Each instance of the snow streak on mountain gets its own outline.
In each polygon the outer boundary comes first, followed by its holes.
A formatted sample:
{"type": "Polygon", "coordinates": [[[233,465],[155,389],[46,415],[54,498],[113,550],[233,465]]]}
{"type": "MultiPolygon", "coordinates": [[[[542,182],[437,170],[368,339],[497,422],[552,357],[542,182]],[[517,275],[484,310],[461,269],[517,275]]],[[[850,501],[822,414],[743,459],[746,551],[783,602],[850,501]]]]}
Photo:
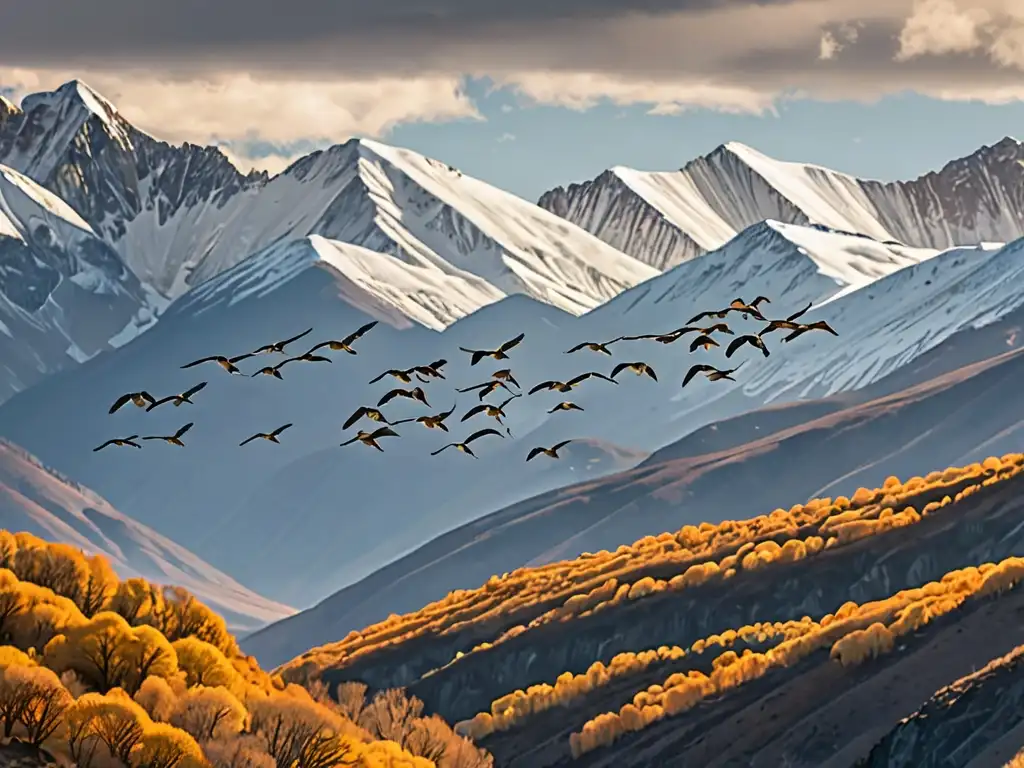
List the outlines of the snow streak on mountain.
{"type": "Polygon", "coordinates": [[[888,183],[857,178],[815,165],[777,161],[740,143],[731,142],[673,172],[644,172],[618,166],[587,182],[554,189],[541,197],[539,205],[572,221],[617,248],[662,269],[721,246],[745,228],[767,218],[804,225],[812,224],[914,246],[942,249],[987,241],[1008,242],[1024,235],[1024,144],[1009,137],[913,181],[888,183]]]}

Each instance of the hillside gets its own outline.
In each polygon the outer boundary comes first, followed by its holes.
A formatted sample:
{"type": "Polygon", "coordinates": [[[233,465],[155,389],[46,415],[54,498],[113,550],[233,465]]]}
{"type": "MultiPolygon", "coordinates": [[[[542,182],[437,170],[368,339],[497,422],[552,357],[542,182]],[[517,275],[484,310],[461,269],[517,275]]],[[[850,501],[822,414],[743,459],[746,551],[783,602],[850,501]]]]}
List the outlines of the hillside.
{"type": "Polygon", "coordinates": [[[184,587],[221,612],[236,631],[250,630],[294,613],[294,609],[262,597],[202,560],[183,547],[120,512],[92,491],[46,468],[34,457],[8,442],[0,440],[0,525],[11,530],[19,530],[59,541],[104,557],[123,578],[140,577],[154,581],[170,581],[184,587]]]}
{"type": "Polygon", "coordinates": [[[540,198],[539,205],[586,229],[614,247],[663,269],[718,248],[749,226],[767,218],[800,225],[816,225],[908,245],[941,249],[990,241],[1007,242],[1024,236],[1023,143],[1008,137],[913,180],[889,182],[861,179],[812,164],[779,161],[737,142],[730,142],[672,172],[648,172],[616,166],[590,181],[553,189],[540,198]]]}
{"type": "Polygon", "coordinates": [[[274,765],[325,768],[360,765],[369,768],[490,768],[494,761],[438,718],[424,716],[422,702],[397,690],[377,693],[368,699],[364,688],[353,688],[342,705],[330,699],[321,685],[303,689],[266,672],[239,650],[223,619],[180,587],[164,586],[136,578],[119,582],[102,555],[88,556],[66,544],[51,544],[24,532],[15,534],[0,530],[0,591],[5,645],[0,646],[0,702],[5,736],[0,758],[7,765],[119,766],[123,768],[261,768],[274,765]]]}
{"type": "Polygon", "coordinates": [[[1000,353],[1019,332],[1020,317],[940,344],[915,384],[904,371],[859,391],[820,400],[764,408],[705,427],[653,453],[635,468],[533,497],[444,534],[354,585],[347,587],[312,608],[260,630],[242,641],[247,650],[268,664],[279,664],[311,646],[324,643],[394,614],[407,612],[468,584],[485,581],[491,574],[573,557],[684,525],[755,516],[765,505],[785,506],[791,502],[880,484],[891,471],[907,475],[926,473],[931,466],[964,464],[983,458],[993,451],[1009,451],[1018,446],[1024,408],[1015,388],[1024,363],[1020,350],[1000,353]],[[953,368],[943,373],[936,360],[953,368]]]}
{"type": "MultiPolygon", "coordinates": [[[[458,589],[443,600],[350,634],[342,640],[305,653],[277,670],[287,680],[364,681],[372,688],[403,685],[493,753],[497,766],[561,766],[732,765],[852,766],[935,691],[1023,644],[1018,615],[1023,608],[1020,513],[1024,454],[1011,454],[902,481],[890,476],[881,487],[764,512],[756,518],[693,525],[578,558],[492,576],[482,587],[458,589]]],[[[982,743],[966,744],[955,765],[964,765],[1017,724],[989,718],[982,743]]],[[[935,714],[952,727],[955,712],[935,714]]]]}

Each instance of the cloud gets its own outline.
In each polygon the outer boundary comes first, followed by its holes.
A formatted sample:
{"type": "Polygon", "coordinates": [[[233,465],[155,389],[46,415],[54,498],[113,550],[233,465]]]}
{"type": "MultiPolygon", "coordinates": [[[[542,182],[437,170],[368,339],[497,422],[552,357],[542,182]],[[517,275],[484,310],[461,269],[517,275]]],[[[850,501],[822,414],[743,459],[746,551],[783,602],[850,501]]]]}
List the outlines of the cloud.
{"type": "Polygon", "coordinates": [[[515,141],[517,137],[513,134],[507,132],[502,134],[497,138],[497,142],[502,143],[510,142],[515,141]]]}
{"type": "Polygon", "coordinates": [[[481,117],[461,86],[466,77],[485,77],[516,95],[519,102],[585,110],[599,104],[642,105],[653,114],[676,114],[692,107],[767,114],[783,99],[869,100],[908,90],[944,99],[980,99],[995,103],[1024,98],[1024,4],[1019,0],[577,0],[489,3],[467,0],[290,0],[284,14],[279,0],[177,0],[173,3],[121,0],[36,0],[0,4],[0,85],[22,92],[79,76],[113,100],[130,120],[168,140],[221,141],[238,157],[286,162],[298,145],[343,140],[352,134],[381,135],[399,123],[481,117]],[[259,154],[245,148],[252,142],[271,142],[276,152],[259,154]]]}

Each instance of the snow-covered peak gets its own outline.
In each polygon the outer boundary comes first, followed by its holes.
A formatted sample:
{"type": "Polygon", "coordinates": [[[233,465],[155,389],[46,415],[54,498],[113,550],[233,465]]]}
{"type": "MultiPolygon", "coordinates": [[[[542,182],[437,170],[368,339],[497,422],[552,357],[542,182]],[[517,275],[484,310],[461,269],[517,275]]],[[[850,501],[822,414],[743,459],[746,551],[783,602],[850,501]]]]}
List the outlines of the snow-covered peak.
{"type": "Polygon", "coordinates": [[[672,172],[641,171],[618,166],[588,182],[557,188],[543,195],[538,204],[590,231],[614,247],[662,269],[718,248],[748,226],[766,219],[862,234],[878,240],[941,249],[987,241],[1007,242],[1024,235],[1024,145],[1008,137],[911,182],[884,182],[861,179],[817,165],[777,160],[739,142],[730,142],[672,172]]]}
{"type": "Polygon", "coordinates": [[[75,79],[65,83],[52,92],[43,92],[26,95],[22,102],[22,111],[29,112],[40,106],[58,110],[83,109],[109,124],[117,118],[118,114],[112,103],[82,81],[75,79]]]}
{"type": "MultiPolygon", "coordinates": [[[[11,193],[15,191],[26,198],[30,203],[46,211],[62,220],[71,226],[95,236],[91,226],[69,205],[56,195],[47,190],[30,178],[5,165],[0,164],[0,200],[10,200],[11,193]]],[[[26,225],[33,219],[26,217],[26,225]]]]}

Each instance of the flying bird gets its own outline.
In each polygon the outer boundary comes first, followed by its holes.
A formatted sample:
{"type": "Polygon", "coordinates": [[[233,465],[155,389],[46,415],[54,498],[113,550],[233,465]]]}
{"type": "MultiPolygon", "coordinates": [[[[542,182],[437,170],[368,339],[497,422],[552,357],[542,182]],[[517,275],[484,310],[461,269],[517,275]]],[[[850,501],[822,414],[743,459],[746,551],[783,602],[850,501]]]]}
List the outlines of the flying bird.
{"type": "Polygon", "coordinates": [[[483,403],[472,408],[464,415],[460,421],[464,422],[476,415],[480,413],[485,413],[489,416],[496,419],[498,423],[504,425],[502,421],[502,417],[508,417],[503,410],[511,401],[523,395],[516,393],[499,405],[495,405],[483,403]]]}
{"type": "Polygon", "coordinates": [[[124,438],[116,438],[108,440],[102,444],[94,448],[92,452],[97,452],[108,446],[119,446],[117,447],[129,446],[137,448],[141,448],[142,446],[133,441],[139,437],[138,435],[132,435],[124,438]]]}
{"type": "Polygon", "coordinates": [[[256,433],[240,443],[239,446],[243,446],[252,441],[261,438],[274,443],[279,443],[278,436],[284,431],[292,426],[293,424],[289,423],[279,427],[270,433],[256,433]]]}
{"type": "Polygon", "coordinates": [[[782,320],[769,320],[767,326],[757,334],[762,337],[777,330],[789,330],[791,331],[800,329],[804,325],[795,321],[812,308],[813,303],[809,303],[804,309],[798,311],[782,320]]]}
{"type": "Polygon", "coordinates": [[[567,350],[565,354],[573,353],[586,348],[592,351],[612,356],[612,352],[607,347],[612,344],[625,338],[621,336],[607,342],[583,342],[567,350]]]}
{"type": "Polygon", "coordinates": [[[764,357],[768,357],[770,352],[763,341],[760,335],[748,335],[741,335],[731,342],[727,349],[725,354],[727,358],[731,358],[734,353],[744,344],[748,344],[760,350],[764,357]]]}
{"type": "Polygon", "coordinates": [[[446,379],[441,370],[447,363],[446,359],[441,359],[424,366],[416,366],[410,370],[415,372],[420,381],[426,383],[427,378],[435,378],[446,379]]]}
{"type": "Polygon", "coordinates": [[[230,374],[239,374],[242,372],[236,367],[235,363],[254,356],[254,353],[249,353],[230,358],[223,356],[211,356],[202,358],[180,367],[184,369],[190,368],[206,362],[215,362],[230,374]]]}
{"type": "Polygon", "coordinates": [[[142,440],[163,440],[169,444],[184,447],[184,444],[181,439],[183,435],[189,431],[192,427],[194,423],[190,422],[179,428],[175,434],[171,436],[150,436],[142,437],[142,440]]]}
{"type": "Polygon", "coordinates": [[[343,447],[358,441],[370,447],[375,448],[383,453],[383,449],[376,441],[381,438],[389,436],[399,437],[400,435],[389,427],[382,427],[371,433],[363,431],[359,431],[356,436],[345,442],[340,444],[343,447]]]}
{"type": "Polygon", "coordinates": [[[655,381],[657,381],[657,376],[653,368],[645,362],[631,362],[629,363],[621,363],[615,366],[611,374],[611,378],[615,378],[617,374],[625,370],[632,370],[638,377],[645,374],[655,381]]]}
{"type": "Polygon", "coordinates": [[[398,425],[403,423],[414,422],[420,423],[430,429],[439,429],[448,433],[449,429],[443,422],[454,413],[456,407],[454,404],[450,410],[434,415],[402,419],[390,423],[393,425],[398,425]]]}
{"type": "Polygon", "coordinates": [[[387,424],[391,424],[381,411],[376,408],[360,406],[343,424],[342,430],[347,430],[361,418],[365,417],[373,421],[380,422],[387,424]]]}
{"type": "Polygon", "coordinates": [[[736,298],[730,303],[730,307],[742,309],[748,307],[750,307],[757,310],[760,304],[765,303],[771,303],[770,299],[764,296],[757,296],[754,300],[748,303],[744,302],[742,298],[736,298]]]}
{"type": "Polygon", "coordinates": [[[619,384],[616,380],[598,372],[589,372],[578,375],[566,382],[554,381],[547,381],[539,383],[527,393],[531,395],[542,390],[552,390],[562,392],[569,392],[583,381],[593,377],[599,378],[615,384],[619,384]]]}
{"type": "Polygon", "coordinates": [[[373,321],[361,327],[351,334],[340,341],[332,340],[321,342],[310,349],[309,352],[312,353],[321,348],[327,347],[334,351],[342,350],[353,355],[357,354],[356,350],[352,348],[352,344],[370,330],[377,325],[379,321],[373,321]]]}
{"type": "Polygon", "coordinates": [[[787,336],[783,338],[783,342],[788,342],[793,340],[803,334],[812,330],[823,330],[835,336],[839,335],[835,330],[828,325],[826,321],[822,320],[810,324],[804,325],[795,330],[787,336]]]}
{"type": "Polygon", "coordinates": [[[557,453],[564,446],[572,442],[572,440],[567,440],[556,444],[550,448],[538,447],[533,448],[529,453],[526,460],[528,462],[538,455],[543,454],[556,459],[560,458],[557,453]]]}
{"type": "Polygon", "coordinates": [[[272,353],[277,353],[284,354],[286,346],[304,337],[312,332],[313,328],[310,328],[305,331],[297,335],[290,338],[263,346],[253,351],[253,355],[272,353]]]}
{"type": "Polygon", "coordinates": [[[745,363],[740,363],[736,368],[728,370],[720,370],[711,365],[703,364],[698,364],[691,367],[684,378],[681,387],[685,387],[693,377],[699,373],[703,372],[709,381],[715,381],[724,379],[735,381],[731,375],[737,371],[745,363]]]}
{"type": "Polygon", "coordinates": [[[282,367],[290,362],[323,362],[332,363],[333,361],[327,357],[313,354],[312,349],[300,355],[288,358],[278,364],[278,367],[282,367]]]}
{"type": "Polygon", "coordinates": [[[287,360],[277,365],[264,367],[251,374],[250,377],[255,377],[261,375],[269,375],[281,380],[283,380],[283,377],[280,372],[280,369],[287,360]]]}
{"type": "Polygon", "coordinates": [[[525,337],[525,333],[522,333],[516,337],[505,342],[495,350],[475,350],[459,347],[460,350],[471,355],[471,366],[474,366],[487,357],[497,360],[508,359],[507,352],[519,344],[525,337]]]}
{"type": "Polygon", "coordinates": [[[158,406],[165,403],[172,402],[177,407],[185,403],[194,404],[190,398],[207,386],[207,382],[202,382],[182,393],[162,398],[153,402],[146,408],[147,412],[152,410],[158,406]]]}
{"type": "Polygon", "coordinates": [[[137,407],[150,409],[155,400],[148,392],[144,391],[123,394],[113,403],[108,412],[110,414],[114,413],[130,401],[137,407]]]}
{"type": "Polygon", "coordinates": [[[693,354],[698,348],[702,348],[706,351],[710,350],[713,347],[719,347],[720,345],[710,336],[702,334],[693,339],[690,345],[689,351],[693,354]]]}
{"type": "Polygon", "coordinates": [[[389,369],[385,371],[369,381],[368,384],[372,384],[382,380],[385,376],[391,376],[399,381],[403,383],[411,383],[413,374],[418,370],[415,368],[407,369],[389,369]]]}
{"type": "Polygon", "coordinates": [[[499,388],[502,388],[511,393],[512,391],[501,379],[491,379],[493,380],[469,387],[455,390],[460,393],[467,393],[475,390],[479,390],[478,394],[478,398],[481,402],[486,397],[499,388]]]}
{"type": "Polygon", "coordinates": [[[484,436],[492,434],[505,438],[500,432],[492,428],[487,428],[474,433],[461,442],[454,443],[450,443],[435,451],[431,452],[431,455],[437,455],[447,449],[452,447],[473,457],[478,458],[468,446],[472,442],[484,436]]]}
{"type": "Polygon", "coordinates": [[[689,320],[688,325],[696,323],[705,317],[720,319],[725,319],[730,312],[739,312],[745,317],[748,315],[764,322],[765,318],[757,308],[749,305],[741,306],[731,306],[724,309],[707,311],[700,313],[689,320]]]}
{"type": "Polygon", "coordinates": [[[398,388],[392,390],[385,394],[378,402],[378,407],[384,405],[397,397],[401,397],[411,399],[420,402],[430,408],[430,405],[423,390],[419,386],[409,390],[398,388]]]}
{"type": "Polygon", "coordinates": [[[572,402],[564,401],[550,409],[547,413],[551,414],[557,411],[568,411],[573,410],[584,411],[584,408],[572,402]]]}
{"type": "Polygon", "coordinates": [[[507,382],[512,384],[518,388],[522,388],[513,375],[511,369],[506,368],[496,371],[491,374],[492,378],[503,382],[507,382]]]}
{"type": "Polygon", "coordinates": [[[695,332],[701,335],[711,335],[712,333],[719,332],[730,335],[734,333],[726,323],[719,323],[703,328],[687,325],[667,333],[657,334],[648,334],[623,337],[623,340],[643,340],[650,339],[663,344],[673,343],[681,338],[686,334],[695,332]]]}

